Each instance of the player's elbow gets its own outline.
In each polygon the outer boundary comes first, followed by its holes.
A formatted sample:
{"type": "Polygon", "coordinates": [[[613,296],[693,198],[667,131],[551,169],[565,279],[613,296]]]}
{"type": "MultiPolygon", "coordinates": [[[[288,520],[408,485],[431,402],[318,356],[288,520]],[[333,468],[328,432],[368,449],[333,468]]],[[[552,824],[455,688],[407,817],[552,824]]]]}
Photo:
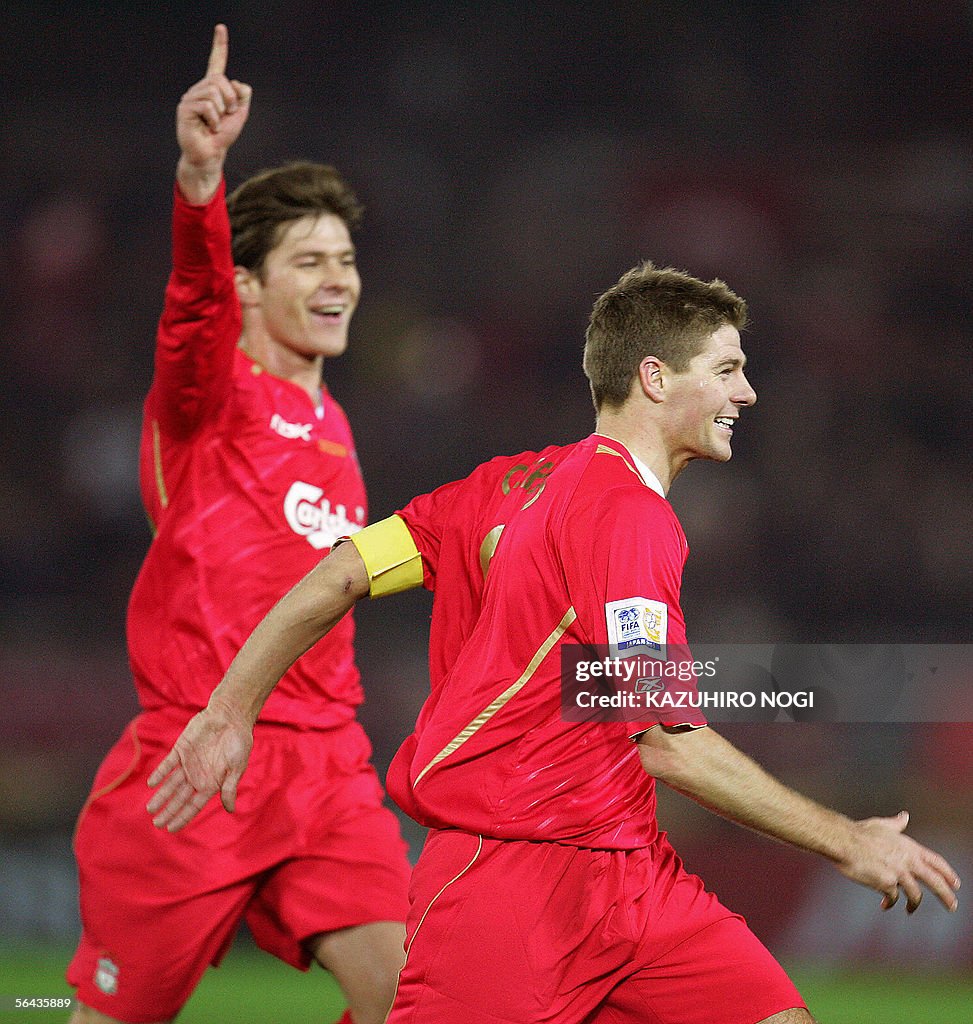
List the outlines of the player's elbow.
{"type": "Polygon", "coordinates": [[[673,757],[669,753],[652,748],[647,749],[643,744],[639,744],[639,753],[642,766],[646,773],[654,778],[671,786],[676,786],[683,773],[683,766],[679,757],[673,757]]]}
{"type": "Polygon", "coordinates": [[[370,594],[370,579],[363,561],[354,544],[345,542],[348,538],[342,538],[332,549],[329,555],[319,566],[318,573],[323,574],[322,581],[333,579],[341,594],[341,598],[351,605],[370,594]],[[328,576],[329,571],[335,573],[333,577],[328,576]]]}
{"type": "Polygon", "coordinates": [[[677,789],[691,780],[695,766],[693,744],[690,738],[697,730],[656,726],[639,735],[637,743],[642,767],[649,775],[670,786],[677,789]]]}

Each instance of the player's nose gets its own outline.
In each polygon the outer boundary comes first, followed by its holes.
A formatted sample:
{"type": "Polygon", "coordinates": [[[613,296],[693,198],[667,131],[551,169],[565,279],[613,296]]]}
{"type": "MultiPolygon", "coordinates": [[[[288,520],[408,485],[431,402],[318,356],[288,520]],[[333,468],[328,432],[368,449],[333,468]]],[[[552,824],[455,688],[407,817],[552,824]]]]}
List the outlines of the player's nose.
{"type": "Polygon", "coordinates": [[[740,376],[742,377],[741,385],[733,399],[734,404],[747,407],[752,406],[757,402],[757,396],[755,391],[744,374],[740,376]]]}

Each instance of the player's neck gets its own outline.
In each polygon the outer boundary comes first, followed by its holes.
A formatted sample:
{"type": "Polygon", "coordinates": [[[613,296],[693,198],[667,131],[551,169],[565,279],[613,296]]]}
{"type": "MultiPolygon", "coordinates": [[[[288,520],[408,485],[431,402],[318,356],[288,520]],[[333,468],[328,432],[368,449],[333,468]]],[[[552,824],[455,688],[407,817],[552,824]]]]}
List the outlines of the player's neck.
{"type": "Polygon", "coordinates": [[[320,402],[323,356],[308,356],[280,344],[262,333],[245,331],[238,346],[270,374],[293,383],[305,390],[317,406],[320,402]]]}
{"type": "Polygon", "coordinates": [[[683,467],[672,465],[663,436],[653,423],[640,422],[624,408],[620,409],[604,409],[597,415],[596,432],[619,442],[652,471],[667,495],[673,481],[683,467]]]}

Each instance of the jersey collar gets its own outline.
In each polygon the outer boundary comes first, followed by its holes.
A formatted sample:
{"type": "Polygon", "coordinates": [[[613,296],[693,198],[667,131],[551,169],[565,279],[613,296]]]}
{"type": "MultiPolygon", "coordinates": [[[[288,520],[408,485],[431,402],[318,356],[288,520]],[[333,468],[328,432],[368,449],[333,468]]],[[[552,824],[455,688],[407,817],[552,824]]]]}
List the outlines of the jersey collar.
{"type": "Polygon", "coordinates": [[[616,439],[604,434],[595,435],[611,441],[623,450],[630,459],[637,470],[644,484],[666,500],[666,494],[658,478],[650,468],[640,459],[636,456],[621,442],[616,439]]]}

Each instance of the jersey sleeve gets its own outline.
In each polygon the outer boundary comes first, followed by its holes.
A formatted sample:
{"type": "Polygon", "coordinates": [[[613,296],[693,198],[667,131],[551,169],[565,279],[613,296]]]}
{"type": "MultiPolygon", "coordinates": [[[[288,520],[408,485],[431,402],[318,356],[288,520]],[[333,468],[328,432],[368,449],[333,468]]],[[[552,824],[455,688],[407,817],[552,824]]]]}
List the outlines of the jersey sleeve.
{"type": "Polygon", "coordinates": [[[613,617],[606,615],[605,607],[637,598],[658,603],[676,613],[656,622],[662,634],[642,632],[647,642],[666,642],[669,625],[673,626],[674,640],[685,640],[679,603],[682,571],[688,551],[677,520],[667,502],[646,487],[633,485],[608,489],[572,519],[565,529],[563,547],[567,552],[566,571],[577,578],[586,577],[583,584],[572,588],[574,601],[584,605],[591,642],[607,645],[615,638],[624,645],[634,641],[639,634],[633,632],[631,637],[620,636],[608,627],[613,617]]]}
{"type": "Polygon", "coordinates": [[[668,502],[647,488],[638,485],[611,489],[595,502],[572,531],[571,554],[566,570],[579,582],[572,590],[585,638],[607,659],[636,660],[638,669],[624,676],[628,689],[640,681],[645,691],[658,687],[666,694],[658,705],[650,701],[647,716],[641,719],[639,709],[648,701],[642,692],[631,715],[632,735],[659,723],[667,726],[706,725],[706,720],[692,701],[698,700],[692,656],[687,643],[684,617],[680,604],[681,578],[688,550],[683,532],[668,502]]]}
{"type": "Polygon", "coordinates": [[[506,480],[512,472],[527,469],[538,456],[531,451],[512,457],[500,456],[480,465],[463,479],[446,484],[427,494],[415,498],[397,514],[406,524],[422,557],[424,586],[431,591],[435,590],[444,541],[451,552],[462,550],[461,562],[464,571],[486,574],[481,560],[484,532],[499,525],[492,520],[493,514],[505,494],[511,489],[506,480]]]}
{"type": "Polygon", "coordinates": [[[229,219],[225,202],[225,181],[221,183],[216,195],[204,206],[189,205],[176,185],[172,220],[173,266],[165,294],[164,309],[158,326],[153,383],[149,397],[150,413],[166,433],[176,438],[188,436],[211,411],[219,407],[231,380],[234,353],[242,328],[242,315],[235,288],[229,219]]]}
{"type": "Polygon", "coordinates": [[[431,591],[435,590],[442,544],[455,503],[463,492],[467,481],[454,481],[426,494],[415,498],[397,513],[405,524],[421,556],[424,586],[431,591]]]}

